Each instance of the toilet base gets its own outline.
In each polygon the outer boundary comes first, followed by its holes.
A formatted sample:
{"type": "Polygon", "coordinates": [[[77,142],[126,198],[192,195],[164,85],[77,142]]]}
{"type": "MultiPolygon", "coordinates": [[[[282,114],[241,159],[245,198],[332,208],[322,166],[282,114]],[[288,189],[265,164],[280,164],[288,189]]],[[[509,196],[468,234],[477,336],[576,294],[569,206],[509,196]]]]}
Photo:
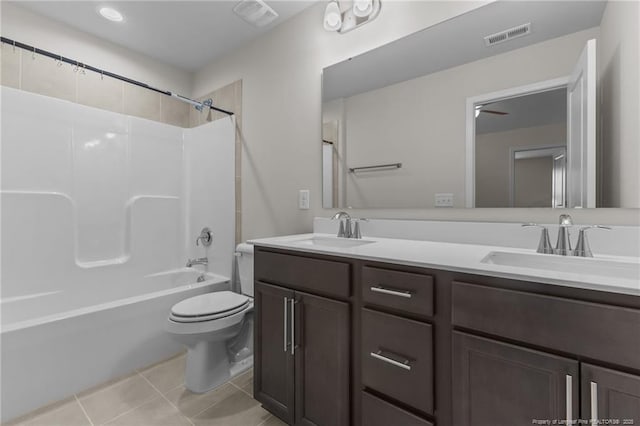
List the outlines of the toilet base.
{"type": "Polygon", "coordinates": [[[205,393],[222,385],[237,376],[245,372],[253,366],[253,354],[237,362],[229,362],[228,359],[226,346],[217,342],[202,342],[188,350],[185,375],[185,387],[190,391],[194,393],[205,393]]]}
{"type": "Polygon", "coordinates": [[[185,387],[192,392],[197,393],[204,393],[228,381],[231,377],[226,345],[224,341],[200,341],[193,346],[188,348],[186,364],[185,379],[185,387]]]}

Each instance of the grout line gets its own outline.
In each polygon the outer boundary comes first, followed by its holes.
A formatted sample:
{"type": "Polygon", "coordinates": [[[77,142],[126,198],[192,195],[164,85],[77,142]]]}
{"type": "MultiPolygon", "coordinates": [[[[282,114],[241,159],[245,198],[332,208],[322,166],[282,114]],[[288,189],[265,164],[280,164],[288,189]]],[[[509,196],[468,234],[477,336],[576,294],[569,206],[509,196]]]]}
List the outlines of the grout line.
{"type": "MultiPolygon", "coordinates": [[[[225,400],[227,398],[222,398],[224,399],[219,400],[208,406],[202,410],[196,413],[192,416],[190,416],[194,418],[213,407],[217,405],[221,402],[225,400]]],[[[229,381],[215,389],[214,391],[221,388],[226,385],[228,384],[232,386],[233,387],[237,387],[234,385],[229,381]]]]}
{"type": "Polygon", "coordinates": [[[227,382],[229,383],[237,389],[244,393],[245,394],[249,396],[253,399],[254,399],[253,395],[251,394],[250,394],[240,387],[234,383],[232,382],[227,382]]]}
{"type": "Polygon", "coordinates": [[[257,425],[257,426],[261,426],[263,425],[273,417],[274,417],[271,413],[265,420],[257,425]]]}
{"type": "MultiPolygon", "coordinates": [[[[109,423],[116,419],[121,417],[139,408],[149,402],[157,398],[157,395],[152,397],[144,400],[137,405],[109,419],[102,423],[103,424],[109,423]]],[[[95,395],[120,383],[137,375],[141,375],[136,372],[112,384],[107,387],[96,392],[91,393],[90,395],[95,395]]],[[[158,391],[154,386],[153,388],[157,393],[158,391]]]]}
{"type": "Polygon", "coordinates": [[[128,414],[144,405],[158,398],[158,396],[155,396],[134,407],[126,411],[121,413],[114,417],[109,419],[103,423],[101,425],[105,425],[112,422],[117,419],[127,414],[128,414]]]}
{"type": "Polygon", "coordinates": [[[185,385],[182,383],[172,388],[167,390],[167,391],[161,394],[165,395],[168,394],[181,387],[185,385]]]}
{"type": "Polygon", "coordinates": [[[182,411],[167,398],[156,386],[143,375],[139,373],[138,374],[158,393],[159,393],[162,398],[174,408],[176,409],[179,414],[183,417],[193,426],[195,426],[191,419],[182,413],[182,411]]]}
{"type": "Polygon", "coordinates": [[[94,426],[94,424],[83,405],[80,401],[76,393],[73,396],[80,407],[85,416],[89,422],[91,426],[94,426]]]}

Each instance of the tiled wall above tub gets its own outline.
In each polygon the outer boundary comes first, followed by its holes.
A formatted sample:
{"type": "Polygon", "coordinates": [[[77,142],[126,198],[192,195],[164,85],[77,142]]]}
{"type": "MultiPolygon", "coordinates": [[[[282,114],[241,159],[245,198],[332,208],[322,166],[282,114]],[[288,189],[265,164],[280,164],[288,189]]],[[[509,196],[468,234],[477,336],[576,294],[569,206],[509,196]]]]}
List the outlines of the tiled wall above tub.
{"type": "Polygon", "coordinates": [[[189,112],[193,107],[176,99],[84,69],[67,64],[62,64],[50,58],[1,43],[1,85],[66,100],[109,111],[121,113],[186,128],[191,127],[189,112]]]}

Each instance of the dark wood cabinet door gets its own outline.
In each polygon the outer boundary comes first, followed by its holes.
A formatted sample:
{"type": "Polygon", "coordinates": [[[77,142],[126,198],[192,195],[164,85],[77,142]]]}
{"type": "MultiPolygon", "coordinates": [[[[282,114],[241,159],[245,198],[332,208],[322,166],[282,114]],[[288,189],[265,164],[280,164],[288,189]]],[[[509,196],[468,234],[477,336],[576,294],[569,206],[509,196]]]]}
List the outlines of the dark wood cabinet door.
{"type": "Polygon", "coordinates": [[[333,300],[296,291],[295,316],[296,407],[296,425],[305,426],[348,426],[350,419],[350,406],[351,402],[349,382],[350,372],[349,364],[350,356],[350,315],[348,303],[333,300]]]}
{"type": "Polygon", "coordinates": [[[294,358],[291,353],[290,347],[291,335],[291,323],[290,306],[294,296],[294,291],[256,281],[254,291],[255,326],[254,333],[254,397],[264,405],[268,410],[288,423],[293,425],[294,415],[294,358]]]}
{"type": "MultiPolygon", "coordinates": [[[[582,388],[582,419],[612,419],[619,420],[619,425],[630,424],[640,425],[640,376],[625,373],[587,364],[582,364],[582,374],[581,378],[582,388]]],[[[604,422],[595,424],[608,424],[604,422]]]]}
{"type": "Polygon", "coordinates": [[[533,424],[535,420],[566,420],[569,414],[572,420],[578,420],[579,408],[578,394],[579,386],[579,367],[577,361],[545,353],[458,332],[453,332],[453,404],[454,426],[527,426],[533,424]]]}

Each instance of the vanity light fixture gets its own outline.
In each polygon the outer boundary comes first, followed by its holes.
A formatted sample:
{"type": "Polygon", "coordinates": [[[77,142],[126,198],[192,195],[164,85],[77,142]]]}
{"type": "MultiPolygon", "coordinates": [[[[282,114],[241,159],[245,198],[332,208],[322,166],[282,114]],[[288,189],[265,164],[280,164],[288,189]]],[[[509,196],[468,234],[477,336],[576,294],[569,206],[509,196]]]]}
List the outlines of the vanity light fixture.
{"type": "Polygon", "coordinates": [[[372,13],[373,9],[373,0],[354,0],[353,5],[353,14],[357,17],[368,17],[372,13]]]}
{"type": "Polygon", "coordinates": [[[122,14],[118,11],[112,8],[108,7],[103,7],[99,9],[99,11],[100,15],[104,17],[104,18],[114,22],[122,22],[124,19],[122,14]]]}
{"type": "Polygon", "coordinates": [[[342,11],[339,0],[330,0],[326,7],[324,15],[324,28],[328,31],[336,31],[340,33],[345,33],[361,26],[371,21],[377,17],[380,11],[381,5],[381,0],[354,0],[346,10],[342,11]]]}
{"type": "Polygon", "coordinates": [[[335,31],[339,30],[342,25],[342,16],[340,10],[339,4],[336,0],[332,0],[327,4],[324,15],[324,26],[325,30],[330,31],[335,31]]]}

